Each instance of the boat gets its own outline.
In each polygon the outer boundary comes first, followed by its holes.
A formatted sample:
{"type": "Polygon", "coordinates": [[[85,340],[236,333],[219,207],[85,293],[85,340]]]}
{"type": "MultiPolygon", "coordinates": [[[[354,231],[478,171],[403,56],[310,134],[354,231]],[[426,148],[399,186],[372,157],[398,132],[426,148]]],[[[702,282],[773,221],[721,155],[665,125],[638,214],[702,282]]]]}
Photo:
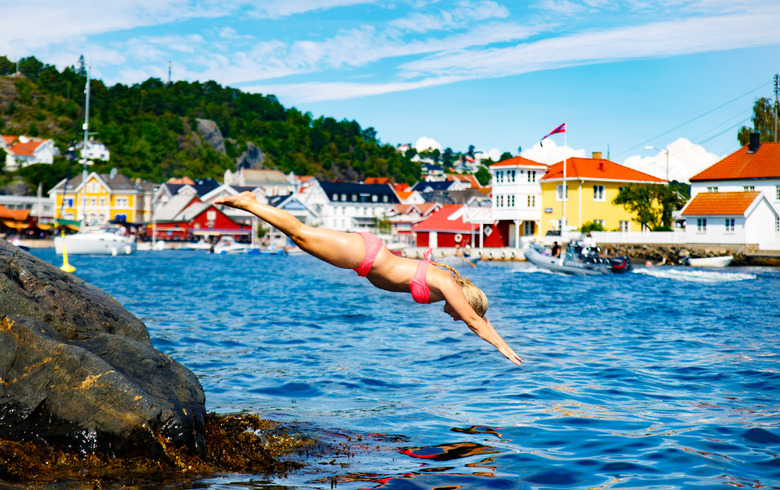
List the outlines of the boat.
{"type": "Polygon", "coordinates": [[[284,248],[279,248],[271,246],[267,247],[249,247],[246,252],[250,255],[287,255],[287,250],[284,248]]]}
{"type": "Polygon", "coordinates": [[[63,242],[68,255],[108,255],[131,254],[137,251],[135,236],[127,235],[124,227],[118,226],[88,227],[81,232],[63,236],[54,237],[55,252],[59,255],[63,255],[63,242]]]}
{"type": "Polygon", "coordinates": [[[472,255],[466,256],[460,254],[455,254],[451,255],[437,257],[432,257],[432,261],[446,265],[456,267],[460,266],[469,265],[475,266],[480,261],[480,257],[472,255]]]}
{"type": "Polygon", "coordinates": [[[253,247],[249,244],[239,243],[233,238],[229,236],[222,236],[213,248],[213,252],[217,254],[233,254],[246,253],[253,247]]]}
{"type": "Polygon", "coordinates": [[[623,273],[631,269],[630,259],[625,256],[601,258],[596,250],[588,249],[584,251],[580,247],[570,243],[563,254],[558,257],[553,257],[539,244],[533,243],[528,246],[525,252],[526,259],[535,266],[555,272],[578,275],[593,275],[611,273],[623,273]]]}
{"type": "Polygon", "coordinates": [[[731,263],[733,259],[733,255],[729,255],[725,256],[695,258],[685,257],[682,260],[683,265],[689,265],[695,267],[713,267],[717,268],[728,267],[731,263]]]}

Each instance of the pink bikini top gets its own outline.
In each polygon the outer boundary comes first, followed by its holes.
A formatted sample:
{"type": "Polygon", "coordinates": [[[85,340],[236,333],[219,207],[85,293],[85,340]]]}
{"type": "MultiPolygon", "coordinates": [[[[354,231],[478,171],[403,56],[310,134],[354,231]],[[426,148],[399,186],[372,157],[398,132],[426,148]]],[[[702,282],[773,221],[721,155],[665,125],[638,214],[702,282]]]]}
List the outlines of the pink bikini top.
{"type": "Polygon", "coordinates": [[[430,303],[430,291],[427,282],[426,277],[428,265],[431,261],[430,256],[432,252],[432,248],[429,248],[424,254],[424,260],[419,263],[416,270],[410,285],[410,290],[412,297],[416,302],[424,304],[430,303]]]}

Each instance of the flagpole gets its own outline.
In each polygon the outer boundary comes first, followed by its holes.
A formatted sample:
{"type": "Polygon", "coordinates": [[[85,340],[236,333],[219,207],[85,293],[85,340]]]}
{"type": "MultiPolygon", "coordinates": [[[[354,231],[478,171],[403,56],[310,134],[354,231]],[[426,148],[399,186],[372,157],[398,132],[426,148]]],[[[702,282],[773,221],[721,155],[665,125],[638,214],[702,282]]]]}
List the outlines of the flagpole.
{"type": "MultiPolygon", "coordinates": [[[[566,176],[567,164],[567,156],[565,156],[563,164],[563,184],[562,188],[563,190],[563,208],[561,226],[561,240],[565,239],[563,234],[566,229],[566,212],[567,194],[568,196],[567,187],[566,176]]],[[[566,131],[564,131],[564,152],[567,145],[567,141],[568,125],[566,125],[566,131]]],[[[566,120],[564,124],[567,124],[566,120]]]]}

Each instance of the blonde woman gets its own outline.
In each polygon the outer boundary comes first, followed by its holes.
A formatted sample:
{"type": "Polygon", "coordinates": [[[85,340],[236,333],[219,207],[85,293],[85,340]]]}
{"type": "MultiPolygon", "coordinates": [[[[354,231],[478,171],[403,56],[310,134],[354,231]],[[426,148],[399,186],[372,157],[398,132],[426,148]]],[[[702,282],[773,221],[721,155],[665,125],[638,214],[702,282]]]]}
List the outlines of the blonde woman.
{"type": "Polygon", "coordinates": [[[285,234],[304,251],[336,267],[355,270],[360,277],[365,277],[376,287],[389,291],[411,293],[414,300],[419,303],[445,302],[444,311],[456,321],[462,321],[477,335],[495,347],[502,354],[518,366],[522,361],[495,330],[485,315],[488,304],[485,294],[451,267],[430,261],[428,253],[424,261],[394,256],[388,251],[377,237],[369,233],[348,233],[322,228],[316,228],[305,225],[288,212],[258,202],[252,193],[244,192],[238,195],[219,199],[215,203],[247,211],[262,219],[285,234]],[[429,263],[447,268],[430,267],[429,263]]]}

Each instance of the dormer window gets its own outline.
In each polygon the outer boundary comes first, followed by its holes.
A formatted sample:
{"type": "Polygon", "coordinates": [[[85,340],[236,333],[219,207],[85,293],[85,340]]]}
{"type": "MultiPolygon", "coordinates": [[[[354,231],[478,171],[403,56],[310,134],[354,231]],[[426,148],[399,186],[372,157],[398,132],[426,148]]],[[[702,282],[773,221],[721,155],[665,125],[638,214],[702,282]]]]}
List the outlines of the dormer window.
{"type": "Polygon", "coordinates": [[[341,201],[346,202],[347,200],[347,196],[346,194],[342,194],[341,197],[341,201]]]}

